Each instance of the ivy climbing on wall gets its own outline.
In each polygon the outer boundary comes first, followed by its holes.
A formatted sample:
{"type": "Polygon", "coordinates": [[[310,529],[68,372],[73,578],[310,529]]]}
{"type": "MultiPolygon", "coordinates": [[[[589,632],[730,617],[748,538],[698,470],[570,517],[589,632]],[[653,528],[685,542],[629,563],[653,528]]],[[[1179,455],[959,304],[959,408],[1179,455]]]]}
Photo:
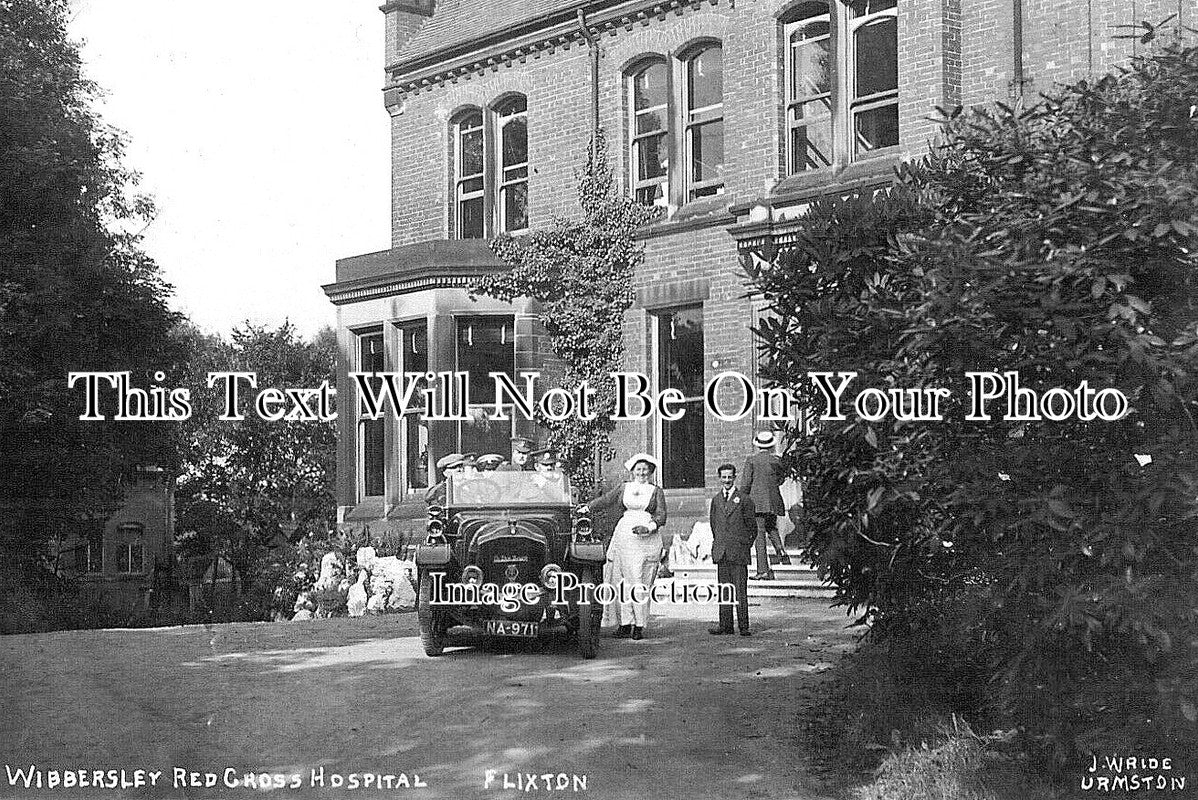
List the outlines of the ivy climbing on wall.
{"type": "Polygon", "coordinates": [[[578,175],[578,194],[583,216],[576,219],[557,218],[549,227],[518,236],[503,235],[491,242],[492,249],[512,269],[485,277],[473,287],[473,292],[508,301],[525,296],[540,301],[540,320],[549,336],[553,353],[563,363],[562,387],[571,391],[584,381],[595,390],[592,421],[571,417],[560,421],[537,419],[549,432],[549,445],[558,449],[564,467],[585,496],[594,490],[596,466],[614,455],[609,441],[615,424],[609,419],[614,406],[614,385],[610,374],[623,368],[625,350],[623,336],[624,316],[633,300],[632,277],[645,255],[635,236],[638,228],[654,219],[659,210],[644,207],[617,191],[609,161],[606,140],[600,132],[578,175]]]}

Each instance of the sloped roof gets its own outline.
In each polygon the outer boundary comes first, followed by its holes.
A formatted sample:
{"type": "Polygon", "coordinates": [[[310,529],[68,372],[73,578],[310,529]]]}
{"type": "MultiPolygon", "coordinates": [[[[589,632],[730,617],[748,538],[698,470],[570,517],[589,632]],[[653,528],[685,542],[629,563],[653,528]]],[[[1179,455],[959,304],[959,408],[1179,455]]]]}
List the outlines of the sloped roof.
{"type": "Polygon", "coordinates": [[[541,18],[587,6],[588,2],[576,0],[449,0],[438,0],[433,16],[407,41],[398,54],[398,63],[405,63],[419,60],[435,52],[463,43],[522,27],[541,18]]]}

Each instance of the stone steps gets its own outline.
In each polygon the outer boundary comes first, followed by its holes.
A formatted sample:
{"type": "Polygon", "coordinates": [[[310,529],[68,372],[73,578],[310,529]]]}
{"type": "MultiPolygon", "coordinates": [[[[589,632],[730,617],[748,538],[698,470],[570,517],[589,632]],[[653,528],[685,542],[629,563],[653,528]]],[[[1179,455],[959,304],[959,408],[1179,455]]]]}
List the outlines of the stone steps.
{"type": "MultiPolygon", "coordinates": [[[[749,581],[749,597],[782,597],[831,599],[834,595],[834,588],[820,581],[816,571],[802,562],[803,552],[798,546],[788,546],[786,550],[792,561],[791,566],[772,565],[775,581],[749,581]]],[[[682,530],[690,530],[696,521],[707,519],[707,500],[715,493],[715,489],[667,490],[668,519],[667,526],[675,535],[682,530]]],[[[716,583],[716,570],[713,564],[709,567],[671,568],[674,574],[672,579],[659,578],[658,583],[676,581],[685,584],[716,583]]],[[[784,540],[792,533],[793,528],[787,516],[778,518],[779,531],[784,540]]],[[[748,567],[750,577],[758,572],[755,562],[748,567]]]]}
{"type": "MultiPolygon", "coordinates": [[[[773,564],[774,580],[753,580],[752,576],[758,571],[755,563],[749,566],[750,577],[748,591],[749,597],[779,597],[831,599],[834,595],[834,588],[820,580],[816,571],[802,562],[802,550],[795,548],[788,548],[787,552],[792,562],[791,566],[773,564]]],[[[716,566],[705,566],[672,568],[674,578],[659,578],[658,583],[676,582],[686,585],[716,583],[716,566]]]]}

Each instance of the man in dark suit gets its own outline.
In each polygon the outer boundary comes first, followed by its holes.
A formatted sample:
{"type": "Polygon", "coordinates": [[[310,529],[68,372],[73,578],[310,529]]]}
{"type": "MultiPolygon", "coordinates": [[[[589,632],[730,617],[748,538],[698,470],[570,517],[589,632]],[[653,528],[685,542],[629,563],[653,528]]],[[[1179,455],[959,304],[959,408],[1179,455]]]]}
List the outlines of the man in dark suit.
{"type": "Polygon", "coordinates": [[[779,488],[782,476],[781,459],[773,453],[774,433],[762,430],[755,435],[754,442],[759,451],[747,458],[739,485],[740,490],[753,500],[756,510],[756,524],[758,532],[756,548],[758,570],[754,580],[771,580],[775,577],[768,558],[766,540],[768,536],[779,556],[780,563],[787,565],[791,563],[777,529],[777,517],[785,514],[785,508],[779,488]]]}
{"type": "MultiPolygon", "coordinates": [[[[735,487],[737,469],[729,463],[717,468],[721,489],[711,500],[710,521],[713,536],[712,557],[717,566],[717,581],[721,584],[731,584],[735,587],[737,620],[740,636],[749,636],[747,586],[750,549],[757,536],[754,501],[735,487]]],[[[719,605],[719,625],[708,629],[712,635],[729,635],[733,633],[733,609],[727,605],[719,605]]]]}

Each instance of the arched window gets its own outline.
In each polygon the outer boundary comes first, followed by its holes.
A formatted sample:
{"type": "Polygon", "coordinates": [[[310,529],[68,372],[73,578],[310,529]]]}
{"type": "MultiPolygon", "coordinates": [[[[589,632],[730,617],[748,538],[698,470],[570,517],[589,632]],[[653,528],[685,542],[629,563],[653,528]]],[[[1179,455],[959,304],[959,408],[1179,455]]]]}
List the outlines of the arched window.
{"type": "Polygon", "coordinates": [[[529,227],[529,150],[527,97],[511,93],[487,109],[469,108],[455,115],[452,122],[453,200],[451,229],[455,238],[487,238],[499,232],[521,232],[529,227]]]}
{"type": "Polygon", "coordinates": [[[631,116],[629,127],[631,186],[635,199],[643,205],[669,205],[669,166],[670,162],[669,119],[669,69],[665,59],[654,59],[643,63],[627,77],[631,116]]]}
{"type": "Polygon", "coordinates": [[[833,161],[832,46],[829,8],[827,3],[811,2],[800,5],[784,22],[786,49],[785,69],[788,171],[792,173],[829,166],[833,161]]]}
{"type": "Polygon", "coordinates": [[[454,162],[455,166],[454,201],[455,235],[462,239],[485,237],[485,142],[482,110],[470,109],[460,114],[454,124],[454,162]]]}
{"type": "Polygon", "coordinates": [[[857,0],[851,4],[849,25],[853,84],[850,112],[854,139],[854,156],[898,143],[897,23],[896,0],[857,0]]]}
{"type": "Polygon", "coordinates": [[[500,145],[501,161],[499,168],[499,200],[498,207],[500,231],[509,232],[524,230],[528,228],[528,155],[527,102],[525,96],[517,95],[503,101],[495,107],[500,145]]]}
{"type": "Polygon", "coordinates": [[[724,182],[724,143],[722,49],[718,44],[708,44],[683,59],[685,88],[683,111],[686,171],[686,200],[722,193],[724,182]]]}
{"type": "Polygon", "coordinates": [[[856,160],[899,143],[897,61],[897,0],[837,0],[833,2],[799,2],[781,17],[785,76],[785,142],[787,173],[792,174],[856,160]]]}

